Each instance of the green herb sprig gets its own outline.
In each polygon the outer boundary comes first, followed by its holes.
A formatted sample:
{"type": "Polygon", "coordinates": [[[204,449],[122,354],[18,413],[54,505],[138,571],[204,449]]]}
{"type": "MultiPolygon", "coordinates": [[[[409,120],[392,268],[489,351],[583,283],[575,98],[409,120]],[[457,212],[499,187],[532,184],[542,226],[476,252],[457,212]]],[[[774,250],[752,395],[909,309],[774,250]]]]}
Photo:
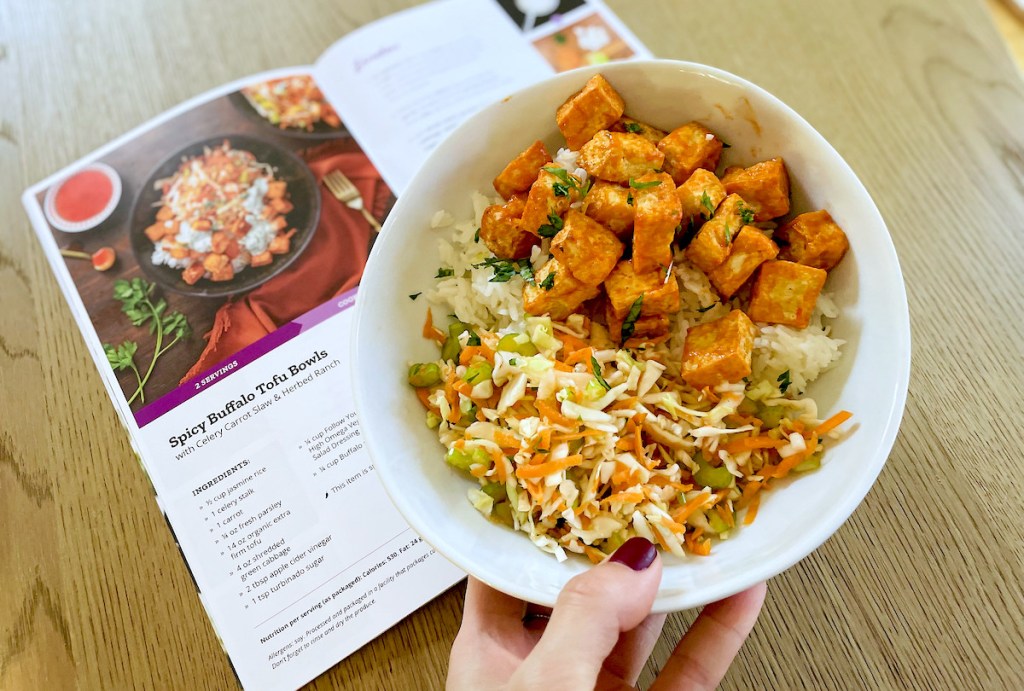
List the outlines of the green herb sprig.
{"type": "Polygon", "coordinates": [[[627,340],[632,337],[635,330],[635,325],[640,315],[643,302],[643,295],[641,294],[632,304],[623,324],[621,332],[623,341],[627,340]]]}
{"type": "Polygon", "coordinates": [[[509,281],[513,276],[520,275],[524,281],[531,285],[536,285],[533,269],[528,259],[507,260],[496,257],[490,257],[472,267],[476,268],[493,268],[494,274],[489,282],[503,283],[509,281]]]}
{"type": "Polygon", "coordinates": [[[151,377],[158,359],[179,341],[191,335],[191,328],[182,312],[167,312],[167,302],[163,299],[154,300],[155,285],[139,278],[129,280],[119,279],[114,283],[113,296],[121,305],[122,311],[134,326],[148,326],[149,333],[155,337],[153,354],[144,375],[139,371],[134,359],[139,347],[135,341],[127,340],[116,346],[102,344],[109,364],[116,371],[131,369],[135,375],[138,387],[128,400],[129,405],[137,398],[145,402],[144,388],[151,377]]]}
{"type": "Polygon", "coordinates": [[[593,373],[599,383],[607,392],[611,387],[602,375],[602,369],[600,364],[593,355],[591,358],[591,362],[593,373]]]}

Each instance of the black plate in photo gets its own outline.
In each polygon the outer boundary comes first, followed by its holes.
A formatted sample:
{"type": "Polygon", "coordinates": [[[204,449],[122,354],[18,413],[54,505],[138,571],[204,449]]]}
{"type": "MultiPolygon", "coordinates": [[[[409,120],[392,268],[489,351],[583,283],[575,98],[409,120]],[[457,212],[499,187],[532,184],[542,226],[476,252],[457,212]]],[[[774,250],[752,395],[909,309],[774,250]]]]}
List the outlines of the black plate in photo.
{"type": "Polygon", "coordinates": [[[141,186],[133,207],[129,229],[132,250],[141,269],[148,278],[162,287],[178,293],[201,297],[223,297],[247,291],[265,282],[285,269],[303,252],[315,232],[320,213],[321,199],[315,175],[299,157],[271,143],[247,136],[226,134],[196,142],[178,151],[158,166],[141,186]],[[287,182],[287,197],[294,207],[285,217],[289,227],[297,231],[291,238],[289,252],[275,256],[270,264],[258,267],[247,266],[229,281],[215,282],[204,278],[191,286],[182,279],[182,270],[152,263],[154,244],[145,234],[144,230],[155,222],[163,192],[155,186],[156,182],[175,175],[183,161],[203,154],[205,149],[219,146],[227,140],[231,148],[251,152],[258,161],[273,166],[276,180],[287,182]]]}
{"type": "Polygon", "coordinates": [[[322,121],[313,124],[310,130],[291,127],[281,127],[272,123],[258,111],[240,90],[230,93],[228,98],[232,103],[246,118],[258,123],[276,133],[287,136],[312,140],[325,140],[339,138],[347,138],[351,136],[344,124],[337,128],[322,121]]]}

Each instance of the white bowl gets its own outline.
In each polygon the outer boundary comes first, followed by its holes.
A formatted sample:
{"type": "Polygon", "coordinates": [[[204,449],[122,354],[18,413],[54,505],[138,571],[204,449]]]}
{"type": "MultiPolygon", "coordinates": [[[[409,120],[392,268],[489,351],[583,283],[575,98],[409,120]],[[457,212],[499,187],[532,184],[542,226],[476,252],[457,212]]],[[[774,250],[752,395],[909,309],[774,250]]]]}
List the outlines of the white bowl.
{"type": "Polygon", "coordinates": [[[51,186],[45,195],[43,207],[47,219],[54,228],[69,233],[79,233],[94,229],[109,217],[116,208],[120,200],[122,192],[122,182],[118,173],[111,167],[105,163],[95,162],[79,169],[59,182],[51,186]],[[71,179],[84,172],[98,172],[107,178],[111,185],[111,194],[104,207],[91,217],[76,221],[66,219],[57,212],[56,205],[56,197],[63,185],[71,179]]]}
{"type": "Polygon", "coordinates": [[[438,266],[437,231],[430,230],[430,219],[441,208],[459,218],[472,218],[471,191],[493,192],[489,182],[513,156],[540,137],[553,152],[562,142],[553,118],[557,107],[597,72],[602,72],[625,99],[628,114],[665,130],[698,119],[731,145],[722,161],[745,164],[782,155],[790,172],[794,212],[826,208],[849,236],[851,250],[827,283],[843,313],[834,323],[834,336],[846,340],[842,361],[809,389],[823,417],[842,408],[854,412],[855,430],[843,442],[828,447],[822,468],[765,494],[756,521],[713,547],[711,556],[680,559],[664,555],[664,577],[653,609],[660,612],[690,608],[726,597],[785,570],[824,542],[860,504],[888,457],[903,413],[909,377],[910,331],[904,284],[893,244],[876,206],[852,170],[826,140],[784,103],[755,85],[723,71],[698,64],[670,61],[645,61],[604,65],[561,74],[490,106],[457,128],[431,155],[394,207],[370,258],[359,293],[354,348],[355,400],[365,439],[385,488],[410,525],[452,563],[493,587],[525,600],[550,606],[567,580],[589,567],[586,559],[572,558],[562,564],[533,545],[525,535],[485,520],[465,497],[471,482],[443,463],[443,447],[424,423],[424,411],[406,381],[408,362],[436,360],[437,347],[420,336],[426,305],[405,296],[430,289],[438,266]]]}

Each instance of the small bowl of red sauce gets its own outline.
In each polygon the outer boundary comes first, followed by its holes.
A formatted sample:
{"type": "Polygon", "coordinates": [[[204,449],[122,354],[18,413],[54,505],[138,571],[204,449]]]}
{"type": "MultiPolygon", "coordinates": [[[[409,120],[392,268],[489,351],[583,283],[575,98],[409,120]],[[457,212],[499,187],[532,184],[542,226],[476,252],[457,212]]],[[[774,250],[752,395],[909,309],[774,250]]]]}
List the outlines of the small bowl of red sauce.
{"type": "Polygon", "coordinates": [[[54,228],[66,232],[81,232],[93,229],[109,217],[120,200],[122,189],[121,179],[114,169],[103,163],[91,163],[51,187],[46,194],[44,201],[44,209],[48,220],[54,228]]]}

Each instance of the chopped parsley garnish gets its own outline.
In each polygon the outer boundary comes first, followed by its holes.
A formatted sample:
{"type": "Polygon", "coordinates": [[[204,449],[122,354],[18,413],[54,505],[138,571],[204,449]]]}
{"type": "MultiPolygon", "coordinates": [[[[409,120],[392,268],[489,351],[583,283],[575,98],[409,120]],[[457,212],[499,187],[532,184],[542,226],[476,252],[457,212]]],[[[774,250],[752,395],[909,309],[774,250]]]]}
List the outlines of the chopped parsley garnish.
{"type": "Polygon", "coordinates": [[[474,242],[477,243],[480,241],[480,234],[481,230],[482,229],[478,228],[475,233],[474,236],[474,242]]]}
{"type": "Polygon", "coordinates": [[[601,374],[602,368],[596,358],[592,356],[591,359],[592,370],[598,382],[606,391],[610,390],[610,386],[601,374]]]}
{"type": "Polygon", "coordinates": [[[639,123],[633,122],[628,122],[623,126],[627,132],[637,134],[642,133],[643,127],[639,123]]]}
{"type": "Polygon", "coordinates": [[[731,147],[731,145],[723,140],[720,140],[722,143],[724,149],[732,148],[731,147]]]}
{"type": "Polygon", "coordinates": [[[503,259],[496,257],[490,257],[479,263],[472,266],[476,268],[488,267],[494,269],[494,274],[488,282],[494,282],[501,283],[508,282],[513,276],[520,275],[528,284],[535,285],[534,277],[532,267],[528,259],[512,260],[503,259]]]}
{"type": "Polygon", "coordinates": [[[727,244],[731,243],[732,239],[732,233],[728,223],[726,223],[724,232],[726,245],[727,244]]]}
{"type": "Polygon", "coordinates": [[[738,210],[742,223],[745,225],[752,223],[754,221],[755,213],[741,202],[738,205],[738,210]]]}
{"type": "Polygon", "coordinates": [[[454,270],[450,268],[439,268],[435,276],[437,279],[454,276],[454,270]]]}
{"type": "Polygon", "coordinates": [[[411,300],[415,301],[422,293],[423,292],[416,292],[418,293],[411,294],[408,296],[411,300]]]}
{"type": "Polygon", "coordinates": [[[699,308],[696,310],[700,313],[704,313],[712,309],[717,305],[713,304],[706,307],[699,308]]]}
{"type": "Polygon", "coordinates": [[[555,236],[563,227],[564,223],[562,218],[557,213],[550,213],[548,216],[548,223],[540,226],[538,229],[538,234],[544,238],[550,238],[555,236]]]}
{"type": "Polygon", "coordinates": [[[467,330],[469,335],[467,342],[467,346],[481,346],[481,340],[479,336],[475,332],[471,330],[467,330]]]}
{"type": "Polygon", "coordinates": [[[660,180],[654,180],[642,182],[637,182],[634,178],[630,178],[629,182],[629,186],[634,189],[645,189],[657,186],[663,182],[660,180]]]}
{"type": "Polygon", "coordinates": [[[589,180],[585,183],[581,183],[575,176],[571,175],[563,168],[552,166],[545,166],[541,169],[555,176],[561,182],[553,184],[552,188],[556,196],[567,196],[568,190],[572,188],[576,189],[579,193],[580,200],[585,197],[591,188],[592,180],[589,180]],[[560,189],[565,191],[565,194],[560,193],[560,189]]]}
{"type": "Polygon", "coordinates": [[[544,290],[549,292],[554,286],[556,272],[552,271],[548,276],[544,278],[542,282],[538,285],[544,290]]]}
{"type": "Polygon", "coordinates": [[[632,206],[634,203],[634,199],[631,191],[630,191],[627,196],[627,200],[626,201],[628,205],[632,206]]]}
{"type": "Polygon", "coordinates": [[[713,216],[715,211],[715,207],[706,191],[702,193],[700,201],[701,206],[708,212],[704,214],[706,219],[711,219],[713,216]]]}
{"type": "Polygon", "coordinates": [[[777,381],[780,385],[780,393],[785,394],[788,389],[791,385],[790,370],[785,370],[777,379],[777,381]]]}
{"type": "Polygon", "coordinates": [[[643,302],[643,295],[641,294],[632,304],[622,326],[622,336],[623,340],[629,339],[634,333],[636,322],[639,318],[643,302]]]}
{"type": "Polygon", "coordinates": [[[510,358],[509,360],[509,364],[512,366],[516,366],[517,364],[517,359],[515,358],[510,358]]]}

